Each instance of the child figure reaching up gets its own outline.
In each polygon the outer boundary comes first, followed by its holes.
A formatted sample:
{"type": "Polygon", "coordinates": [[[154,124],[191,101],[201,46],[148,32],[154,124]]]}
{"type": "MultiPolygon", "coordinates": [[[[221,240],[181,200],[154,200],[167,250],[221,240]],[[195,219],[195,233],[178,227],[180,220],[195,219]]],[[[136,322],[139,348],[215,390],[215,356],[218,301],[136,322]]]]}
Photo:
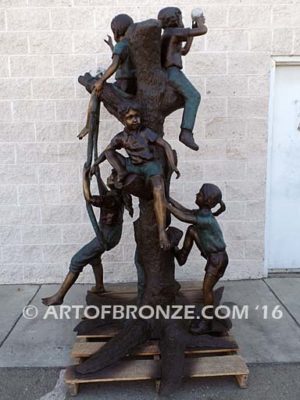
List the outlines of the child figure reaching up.
{"type": "Polygon", "coordinates": [[[211,321],[214,315],[213,304],[214,306],[214,298],[213,289],[216,284],[223,275],[228,264],[228,256],[226,252],[226,247],[221,229],[215,217],[225,211],[225,205],[222,200],[222,194],[220,189],[216,185],[205,183],[197,194],[195,202],[200,209],[192,210],[187,209],[171,198],[167,208],[180,220],[189,223],[193,223],[188,228],[185,237],[183,247],[176,250],[176,258],[180,266],[186,264],[186,262],[193,245],[195,243],[202,255],[207,261],[203,286],[204,306],[208,306],[206,313],[206,317],[199,320],[195,320],[190,329],[192,333],[199,334],[208,333],[211,329],[211,321]],[[214,214],[211,210],[219,203],[220,207],[214,214]]]}

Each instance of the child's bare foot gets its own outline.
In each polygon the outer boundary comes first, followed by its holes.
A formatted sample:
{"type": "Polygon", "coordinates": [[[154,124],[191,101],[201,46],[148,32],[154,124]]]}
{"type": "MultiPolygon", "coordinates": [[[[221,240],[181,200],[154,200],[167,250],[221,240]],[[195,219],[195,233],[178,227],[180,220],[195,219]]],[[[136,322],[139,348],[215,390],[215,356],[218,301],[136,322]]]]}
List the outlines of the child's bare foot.
{"type": "Polygon", "coordinates": [[[46,298],[42,298],[42,303],[47,306],[57,305],[61,305],[63,302],[63,298],[60,296],[56,294],[54,295],[46,298]]]}
{"type": "Polygon", "coordinates": [[[161,231],[159,235],[160,247],[164,250],[169,250],[171,247],[171,245],[169,240],[165,231],[161,231]]]}
{"type": "Polygon", "coordinates": [[[98,286],[92,286],[90,290],[88,291],[95,294],[102,294],[106,292],[105,288],[103,287],[105,286],[96,287],[98,286]]]}
{"type": "Polygon", "coordinates": [[[78,136],[79,140],[82,140],[87,134],[88,136],[89,130],[86,126],[85,126],[78,135],[77,138],[78,136]]]}
{"type": "Polygon", "coordinates": [[[179,138],[180,141],[188,147],[195,151],[199,150],[199,147],[194,140],[193,136],[193,132],[187,129],[182,128],[181,131],[179,138]]]}

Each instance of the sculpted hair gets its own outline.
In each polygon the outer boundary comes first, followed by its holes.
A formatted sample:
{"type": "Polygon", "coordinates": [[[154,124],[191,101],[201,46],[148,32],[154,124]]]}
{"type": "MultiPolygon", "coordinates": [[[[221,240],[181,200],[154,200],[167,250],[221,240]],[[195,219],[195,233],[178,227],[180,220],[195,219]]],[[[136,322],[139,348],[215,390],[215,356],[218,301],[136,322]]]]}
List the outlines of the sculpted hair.
{"type": "Polygon", "coordinates": [[[135,103],[124,103],[126,104],[121,104],[119,108],[118,109],[118,113],[122,119],[124,118],[127,113],[131,110],[132,110],[136,111],[141,112],[141,108],[139,104],[135,103]]]}
{"type": "Polygon", "coordinates": [[[181,12],[179,8],[175,7],[166,7],[159,11],[158,16],[158,20],[161,21],[162,25],[163,28],[172,27],[177,27],[178,25],[178,18],[181,14],[181,12]]]}
{"type": "Polygon", "coordinates": [[[113,18],[113,19],[111,22],[111,28],[114,34],[119,37],[120,36],[124,36],[126,32],[130,25],[134,23],[133,19],[128,15],[126,14],[120,14],[113,18]]]}
{"type": "Polygon", "coordinates": [[[206,184],[203,184],[200,190],[203,193],[205,200],[210,207],[212,208],[216,206],[217,204],[221,204],[220,205],[219,209],[215,212],[212,215],[217,216],[224,212],[226,208],[225,204],[222,199],[222,193],[219,187],[213,184],[208,183],[204,183],[206,184]]]}

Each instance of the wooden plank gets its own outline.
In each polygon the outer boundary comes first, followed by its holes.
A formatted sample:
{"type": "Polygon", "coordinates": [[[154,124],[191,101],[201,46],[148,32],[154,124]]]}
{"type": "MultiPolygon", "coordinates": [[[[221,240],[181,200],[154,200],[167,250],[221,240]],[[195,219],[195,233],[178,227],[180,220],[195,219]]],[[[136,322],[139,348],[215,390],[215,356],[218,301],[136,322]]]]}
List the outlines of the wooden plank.
{"type": "MultiPolygon", "coordinates": [[[[76,378],[73,371],[72,367],[67,368],[65,376],[65,382],[72,385],[82,383],[118,381],[129,381],[155,379],[160,379],[160,361],[156,360],[129,360],[127,361],[121,361],[115,365],[104,369],[93,376],[82,378],[76,378]]],[[[227,356],[218,356],[189,359],[185,359],[185,377],[198,377],[237,376],[242,376],[241,380],[246,381],[248,376],[249,372],[244,360],[239,355],[231,355],[227,356]]]]}
{"type": "MultiPolygon", "coordinates": [[[[85,358],[90,356],[102,348],[105,344],[105,342],[75,342],[71,354],[71,358],[85,358]]],[[[149,356],[160,355],[159,346],[157,341],[151,341],[136,348],[133,355],[138,356],[149,356]]],[[[213,349],[189,348],[185,350],[185,355],[208,354],[235,352],[238,350],[238,347],[234,348],[213,349]]],[[[232,337],[228,337],[228,341],[236,343],[232,337]]]]}
{"type": "Polygon", "coordinates": [[[237,355],[225,355],[223,356],[218,356],[188,359],[185,360],[185,375],[191,377],[198,377],[221,376],[225,376],[248,375],[249,371],[246,365],[244,360],[241,356],[237,355]]]}
{"type": "Polygon", "coordinates": [[[65,381],[67,384],[82,383],[99,382],[122,381],[128,381],[143,380],[156,379],[160,377],[160,361],[152,360],[127,360],[125,361],[121,361],[116,364],[101,371],[97,373],[97,375],[93,377],[92,376],[84,378],[76,378],[73,371],[72,367],[68,367],[65,374],[65,381]]]}

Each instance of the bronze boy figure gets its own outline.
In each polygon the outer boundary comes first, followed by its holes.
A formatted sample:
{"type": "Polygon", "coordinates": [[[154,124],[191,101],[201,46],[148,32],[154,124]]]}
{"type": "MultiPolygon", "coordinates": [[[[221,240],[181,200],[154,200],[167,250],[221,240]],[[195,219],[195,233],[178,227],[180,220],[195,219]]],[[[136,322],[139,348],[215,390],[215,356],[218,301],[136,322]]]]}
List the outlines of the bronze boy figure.
{"type": "Polygon", "coordinates": [[[118,183],[121,184],[129,173],[134,174],[141,175],[151,182],[154,201],[154,208],[159,233],[160,247],[167,250],[171,247],[165,230],[166,226],[166,208],[165,189],[162,166],[158,160],[155,160],[151,145],[157,145],[163,148],[170,167],[176,173],[178,178],[180,174],[176,166],[174,155],[172,149],[168,143],[152,130],[141,125],[140,109],[138,105],[126,105],[118,111],[126,128],[114,137],[104,152],[104,159],[102,154],[95,163],[96,166],[106,158],[117,172],[118,176],[118,183]],[[115,150],[125,149],[129,157],[127,159],[115,150]]]}
{"type": "Polygon", "coordinates": [[[176,91],[182,95],[185,101],[184,110],[181,126],[181,131],[179,140],[187,146],[195,151],[199,149],[193,138],[193,130],[197,112],[201,98],[200,94],[182,72],[182,55],[186,55],[190,49],[191,43],[193,37],[203,35],[207,32],[207,28],[204,24],[205,20],[203,15],[197,18],[193,23],[193,28],[184,28],[182,21],[182,14],[179,8],[173,7],[166,7],[159,12],[158,17],[162,24],[164,31],[162,38],[162,66],[167,69],[168,79],[176,91]],[[187,42],[183,49],[182,42],[187,42]]]}
{"type": "Polygon", "coordinates": [[[102,239],[100,243],[97,237],[83,247],[72,257],[68,273],[58,292],[47,298],[43,298],[42,301],[45,305],[58,305],[62,304],[66,294],[78,278],[84,267],[88,264],[92,265],[96,284],[91,290],[96,293],[100,293],[104,292],[103,279],[103,269],[101,259],[103,253],[112,249],[118,244],[121,238],[122,231],[124,207],[128,210],[130,215],[133,216],[133,210],[131,202],[131,195],[123,194],[119,190],[115,190],[108,180],[108,185],[112,190],[108,190],[104,195],[98,196],[91,196],[90,187],[89,169],[84,168],[83,179],[83,189],[85,199],[93,205],[101,209],[99,226],[102,239]]]}
{"type": "MultiPolygon", "coordinates": [[[[187,209],[172,199],[170,199],[171,204],[168,205],[169,210],[181,221],[194,224],[188,227],[185,237],[183,247],[176,251],[176,257],[179,265],[185,264],[194,242],[207,262],[205,269],[206,270],[203,286],[204,306],[214,306],[214,301],[213,288],[223,275],[228,264],[228,257],[226,251],[226,247],[220,227],[215,217],[225,211],[225,205],[222,200],[222,194],[220,190],[216,185],[210,184],[204,184],[196,196],[196,203],[200,209],[192,210],[187,209]],[[220,203],[220,208],[214,213],[210,210],[220,203]]],[[[210,331],[210,319],[203,318],[202,320],[196,320],[191,329],[192,333],[202,334],[210,331]]],[[[208,317],[213,317],[214,313],[212,307],[205,312],[208,317]]]]}
{"type": "Polygon", "coordinates": [[[96,83],[90,99],[86,125],[80,133],[78,137],[81,139],[89,132],[90,119],[98,104],[103,85],[115,72],[115,76],[116,82],[113,84],[124,93],[135,94],[136,90],[136,81],[135,72],[129,51],[129,45],[128,41],[125,37],[126,32],[130,25],[134,23],[133,19],[128,14],[118,14],[111,22],[111,28],[113,32],[116,45],[112,48],[113,45],[110,36],[106,42],[112,49],[112,62],[111,64],[96,83]]]}

